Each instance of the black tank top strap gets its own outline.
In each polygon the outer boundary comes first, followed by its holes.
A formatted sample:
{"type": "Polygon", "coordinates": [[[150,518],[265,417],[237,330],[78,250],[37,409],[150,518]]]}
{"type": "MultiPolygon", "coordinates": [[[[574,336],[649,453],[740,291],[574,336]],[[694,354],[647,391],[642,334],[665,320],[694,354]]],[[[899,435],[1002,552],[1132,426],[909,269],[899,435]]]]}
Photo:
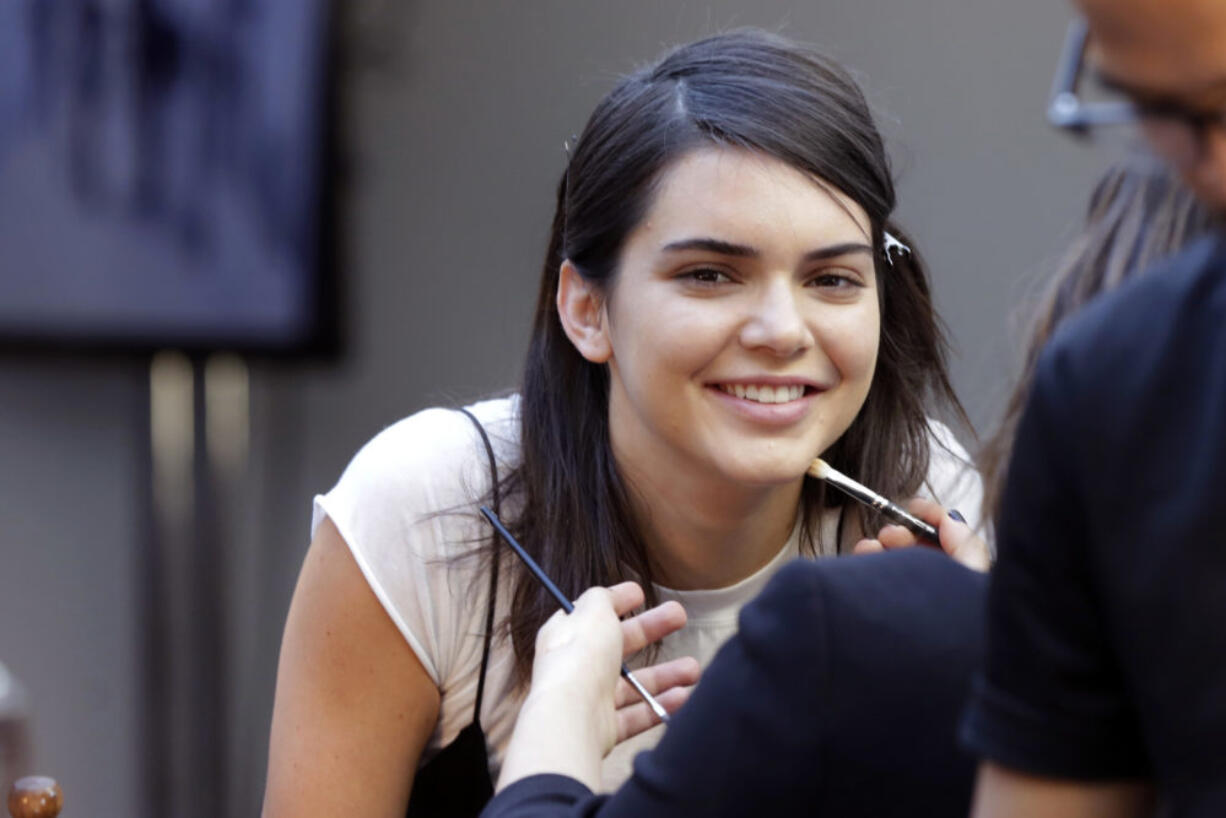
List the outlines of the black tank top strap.
{"type": "MultiPolygon", "coordinates": [[[[473,723],[479,724],[494,625],[499,562],[497,547],[491,549],[489,588],[482,658],[473,715],[473,723]]],[[[501,516],[499,480],[494,450],[488,435],[480,421],[468,409],[460,408],[459,411],[466,415],[476,427],[482,440],[487,455],[491,479],[491,506],[496,515],[501,516]]]]}
{"type": "MultiPolygon", "coordinates": [[[[476,818],[493,794],[493,782],[490,775],[488,747],[480,719],[495,616],[498,575],[498,550],[495,546],[491,551],[491,563],[482,658],[472,722],[458,733],[456,738],[416,771],[406,818],[476,818]]],[[[478,419],[468,410],[461,408],[461,412],[471,420],[478,430],[488,458],[491,477],[490,505],[496,513],[500,513],[500,491],[494,450],[487,433],[478,419]]]]}

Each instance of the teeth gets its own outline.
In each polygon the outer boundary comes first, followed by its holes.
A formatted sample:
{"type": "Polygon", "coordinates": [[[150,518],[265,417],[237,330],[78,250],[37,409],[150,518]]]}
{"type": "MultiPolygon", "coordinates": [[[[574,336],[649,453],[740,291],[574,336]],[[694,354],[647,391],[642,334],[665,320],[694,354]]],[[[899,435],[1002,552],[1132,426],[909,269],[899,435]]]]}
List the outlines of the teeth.
{"type": "Polygon", "coordinates": [[[767,404],[784,403],[800,399],[804,393],[804,387],[797,385],[783,385],[775,387],[768,385],[720,385],[722,390],[737,397],[767,404]]]}

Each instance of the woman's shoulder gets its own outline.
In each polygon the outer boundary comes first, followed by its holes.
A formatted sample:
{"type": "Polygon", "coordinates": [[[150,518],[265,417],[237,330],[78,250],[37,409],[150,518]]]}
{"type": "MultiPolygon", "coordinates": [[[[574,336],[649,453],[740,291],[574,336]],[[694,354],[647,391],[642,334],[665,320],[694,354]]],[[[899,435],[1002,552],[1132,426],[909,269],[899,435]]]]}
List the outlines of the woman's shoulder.
{"type": "Polygon", "coordinates": [[[476,418],[489,437],[499,462],[517,453],[519,432],[517,395],[481,401],[460,409],[440,407],[423,409],[388,426],[374,436],[358,451],[349,467],[385,469],[400,473],[407,467],[422,467],[444,471],[453,470],[460,463],[479,455],[482,462],[486,461],[483,444],[471,417],[476,418]]]}
{"type": "Polygon", "coordinates": [[[484,445],[472,418],[476,418],[489,438],[502,473],[507,464],[518,461],[519,447],[518,400],[515,396],[482,401],[460,409],[436,407],[421,410],[386,427],[359,449],[344,471],[340,482],[357,481],[406,490],[431,487],[437,490],[468,477],[475,470],[479,482],[488,484],[488,459],[484,445]]]}
{"type": "MultiPolygon", "coordinates": [[[[490,489],[489,461],[482,438],[471,418],[457,409],[427,408],[386,427],[360,448],[345,468],[335,486],[317,499],[312,532],[324,513],[340,526],[350,522],[367,529],[379,521],[381,529],[414,526],[422,516],[456,509],[484,496],[490,489]]],[[[464,408],[481,423],[493,447],[500,477],[504,477],[519,461],[518,399],[514,396],[480,402],[464,408]]]]}
{"type": "MultiPolygon", "coordinates": [[[[485,584],[473,585],[482,570],[481,560],[467,559],[487,534],[473,508],[490,490],[490,468],[485,446],[474,422],[460,410],[430,407],[384,428],[358,451],[331,490],[315,498],[312,520],[312,537],[325,517],[331,520],[377,598],[411,646],[432,680],[443,690],[470,664],[474,649],[471,634],[479,632],[485,584]]],[[[518,401],[513,397],[484,401],[464,408],[479,420],[494,446],[501,475],[518,457],[518,401]]]]}

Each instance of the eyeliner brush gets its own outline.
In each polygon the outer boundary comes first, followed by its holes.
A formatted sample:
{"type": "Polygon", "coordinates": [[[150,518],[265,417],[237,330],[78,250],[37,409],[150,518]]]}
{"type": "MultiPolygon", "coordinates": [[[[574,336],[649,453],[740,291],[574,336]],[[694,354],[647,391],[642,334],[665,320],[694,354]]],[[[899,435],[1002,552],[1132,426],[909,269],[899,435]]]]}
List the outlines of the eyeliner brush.
{"type": "Polygon", "coordinates": [[[936,528],[911,514],[895,503],[836,470],[819,457],[814,459],[806,472],[810,475],[826,482],[858,501],[877,510],[892,521],[905,527],[930,544],[939,546],[939,534],[936,528]]]}
{"type": "MultiPolygon", "coordinates": [[[[485,506],[480,506],[479,510],[524,563],[530,571],[544,586],[557,601],[568,615],[573,611],[573,605],[504,526],[496,514],[485,506]]],[[[663,723],[669,723],[668,713],[663,707],[645,688],[623,662],[620,673],[638,693],[663,723]]]]}

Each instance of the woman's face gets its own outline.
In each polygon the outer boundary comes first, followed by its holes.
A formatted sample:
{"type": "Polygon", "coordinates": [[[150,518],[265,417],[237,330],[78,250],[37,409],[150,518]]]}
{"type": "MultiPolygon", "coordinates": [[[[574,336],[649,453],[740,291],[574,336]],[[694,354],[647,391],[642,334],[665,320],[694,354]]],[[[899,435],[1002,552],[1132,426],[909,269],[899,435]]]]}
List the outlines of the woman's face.
{"type": "Polygon", "coordinates": [[[826,450],[848,428],[867,397],[877,360],[880,320],[869,219],[861,207],[832,187],[822,185],[780,160],[751,151],[710,146],[687,153],[663,173],[647,216],[626,238],[615,279],[603,303],[603,327],[609,348],[611,440],[618,462],[664,475],[681,473],[763,486],[799,480],[814,457],[826,450]]]}

